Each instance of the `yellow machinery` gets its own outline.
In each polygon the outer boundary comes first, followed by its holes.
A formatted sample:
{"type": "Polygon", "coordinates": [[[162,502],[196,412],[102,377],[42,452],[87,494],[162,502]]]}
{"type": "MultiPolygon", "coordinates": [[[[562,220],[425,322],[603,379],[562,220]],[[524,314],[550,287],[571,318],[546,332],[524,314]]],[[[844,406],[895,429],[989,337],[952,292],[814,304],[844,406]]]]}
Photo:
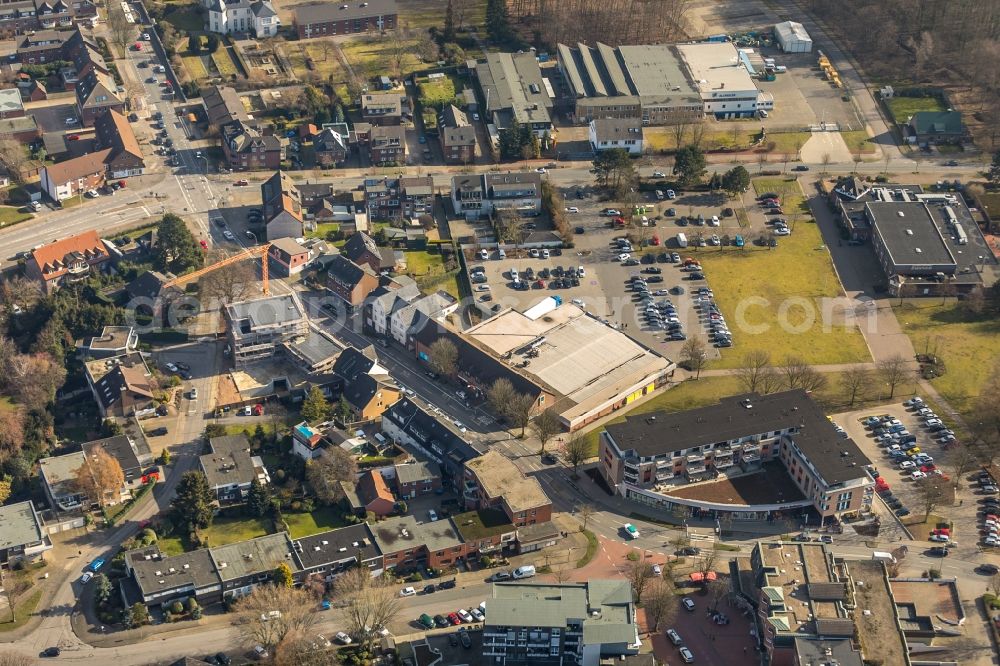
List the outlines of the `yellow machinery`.
{"type": "Polygon", "coordinates": [[[204,268],[180,276],[164,284],[163,287],[180,286],[192,282],[209,273],[219,268],[233,264],[246,259],[260,257],[262,262],[262,291],[265,296],[269,294],[269,274],[267,254],[271,243],[265,243],[261,245],[247,248],[243,252],[230,256],[204,268]]]}

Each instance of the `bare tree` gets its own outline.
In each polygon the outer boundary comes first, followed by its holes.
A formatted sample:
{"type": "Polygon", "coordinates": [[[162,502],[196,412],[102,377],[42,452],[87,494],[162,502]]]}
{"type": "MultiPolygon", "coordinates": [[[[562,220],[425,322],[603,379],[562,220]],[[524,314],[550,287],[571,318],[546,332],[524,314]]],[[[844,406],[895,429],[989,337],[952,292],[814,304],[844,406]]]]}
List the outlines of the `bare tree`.
{"type": "Polygon", "coordinates": [[[690,539],[686,532],[678,532],[678,534],[671,539],[670,543],[674,550],[675,554],[681,553],[682,549],[690,545],[690,539]]]}
{"type": "Polygon", "coordinates": [[[707,583],[707,591],[710,601],[709,610],[717,610],[720,603],[724,597],[730,593],[729,579],[717,578],[707,583]]]}
{"type": "MultiPolygon", "coordinates": [[[[199,279],[199,293],[203,303],[213,300],[218,300],[223,305],[243,300],[257,292],[258,279],[252,261],[240,261],[235,263],[219,268],[205,275],[199,279]]],[[[213,261],[222,260],[223,256],[216,256],[213,261]]]]}
{"type": "Polygon", "coordinates": [[[87,454],[82,465],[77,470],[73,481],[73,485],[76,491],[86,496],[89,501],[103,507],[119,500],[121,490],[124,485],[124,475],[119,462],[103,448],[98,448],[91,454],[87,454]]]}
{"type": "Polygon", "coordinates": [[[692,337],[683,344],[680,354],[681,360],[689,371],[696,372],[696,379],[700,377],[700,372],[707,363],[707,349],[705,344],[699,337],[692,337]]]}
{"type": "Polygon", "coordinates": [[[129,44],[133,41],[134,29],[134,25],[128,22],[124,12],[120,6],[113,3],[108,5],[107,25],[112,38],[112,42],[119,48],[119,57],[125,57],[129,44]]]}
{"type": "Polygon", "coordinates": [[[591,454],[590,447],[586,439],[576,434],[572,434],[563,446],[563,456],[573,469],[572,476],[576,478],[579,465],[586,461],[591,454]]]}
{"type": "Polygon", "coordinates": [[[31,280],[21,274],[0,280],[0,299],[6,305],[12,307],[16,305],[25,310],[31,308],[42,297],[41,288],[37,281],[31,280]]]}
{"type": "Polygon", "coordinates": [[[745,392],[754,393],[762,392],[763,376],[772,371],[770,354],[764,350],[754,350],[745,354],[742,359],[742,367],[738,368],[736,372],[742,388],[745,392]]]}
{"type": "Polygon", "coordinates": [[[0,163],[8,172],[12,180],[16,183],[20,185],[24,183],[24,167],[30,159],[25,147],[13,139],[5,138],[0,140],[0,163]]]}
{"type": "Polygon", "coordinates": [[[635,599],[636,603],[641,603],[644,592],[648,583],[654,576],[652,565],[643,559],[631,563],[626,571],[626,578],[631,585],[635,594],[635,599]]]}
{"type": "Polygon", "coordinates": [[[487,392],[487,401],[491,408],[496,414],[503,415],[510,401],[514,399],[516,392],[510,380],[501,377],[493,382],[487,392]]]}
{"type": "Polygon", "coordinates": [[[896,355],[877,362],[877,370],[882,381],[886,383],[889,387],[890,391],[888,398],[892,399],[898,386],[912,378],[913,374],[909,368],[906,359],[897,353],[896,355]]]}
{"type": "Polygon", "coordinates": [[[297,588],[265,584],[256,586],[252,593],[234,602],[233,611],[237,616],[240,636],[243,643],[249,645],[261,645],[267,648],[275,648],[287,635],[295,633],[305,635],[315,623],[318,617],[315,611],[315,606],[307,592],[297,588]]]}
{"type": "Polygon", "coordinates": [[[926,478],[920,479],[916,485],[916,489],[920,504],[924,511],[924,522],[928,519],[931,513],[940,505],[952,496],[952,490],[949,486],[949,482],[936,475],[931,475],[926,478]]]}
{"type": "Polygon", "coordinates": [[[706,126],[704,122],[697,122],[692,125],[692,133],[690,145],[700,148],[703,140],[706,129],[706,126]]]}
{"type": "Polygon", "coordinates": [[[808,391],[816,391],[824,387],[827,382],[826,377],[820,373],[799,357],[789,356],[781,368],[781,372],[784,377],[788,389],[802,389],[808,391]]]}
{"type": "Polygon", "coordinates": [[[957,490],[966,474],[972,471],[977,467],[978,463],[974,448],[967,446],[955,446],[946,456],[945,461],[952,473],[952,477],[953,488],[957,490]]]}
{"type": "Polygon", "coordinates": [[[830,153],[823,153],[821,157],[821,161],[823,169],[821,173],[826,174],[828,171],[828,167],[832,160],[830,153]]]}
{"type": "Polygon", "coordinates": [[[358,567],[349,570],[339,576],[334,583],[335,596],[343,603],[342,616],[348,633],[366,648],[377,638],[380,629],[389,627],[401,610],[401,599],[397,592],[394,580],[389,576],[372,577],[370,571],[365,567],[358,567]]]}
{"type": "Polygon", "coordinates": [[[849,407],[853,407],[858,399],[865,400],[872,388],[873,384],[873,374],[869,369],[860,367],[853,367],[846,370],[841,376],[840,385],[845,397],[849,403],[849,407]]]}
{"type": "Polygon", "coordinates": [[[319,637],[306,635],[297,631],[287,634],[274,649],[273,663],[277,666],[325,666],[331,663],[331,653],[319,644],[319,637]]]}
{"type": "Polygon", "coordinates": [[[327,447],[321,455],[308,463],[306,469],[306,478],[313,491],[320,500],[328,504],[332,504],[340,500],[343,496],[342,482],[354,482],[357,472],[357,464],[353,456],[339,447],[327,447]]]}
{"type": "Polygon", "coordinates": [[[995,596],[1000,596],[1000,572],[992,576],[989,583],[989,587],[995,596]]]}
{"type": "Polygon", "coordinates": [[[588,524],[590,518],[597,512],[595,507],[591,504],[585,503],[579,506],[578,512],[582,521],[582,531],[586,531],[588,524]]]}
{"type": "Polygon", "coordinates": [[[450,376],[454,375],[457,370],[458,352],[455,344],[446,338],[440,338],[430,345],[428,356],[429,363],[434,372],[443,375],[450,376]]]}
{"type": "Polygon", "coordinates": [[[679,149],[683,146],[684,138],[687,132],[688,124],[678,118],[678,121],[673,124],[670,129],[674,138],[674,145],[675,149],[679,149]]]}
{"type": "Polygon", "coordinates": [[[519,437],[523,438],[535,404],[534,398],[527,394],[516,393],[514,398],[508,403],[504,415],[505,417],[512,426],[520,428],[520,432],[519,437]]]}
{"type": "Polygon", "coordinates": [[[708,550],[705,555],[701,557],[699,564],[699,570],[706,579],[708,574],[714,570],[714,566],[717,556],[715,549],[711,550],[708,550]]]}
{"type": "Polygon", "coordinates": [[[544,455],[547,442],[554,436],[562,430],[562,424],[555,410],[550,408],[545,410],[535,418],[532,423],[533,429],[540,440],[541,446],[540,453],[544,455]]]}
{"type": "Polygon", "coordinates": [[[516,211],[505,209],[494,210],[493,219],[493,226],[499,243],[512,243],[519,244],[522,238],[525,221],[516,211]]]}
{"type": "Polygon", "coordinates": [[[643,606],[649,630],[656,633],[661,625],[668,625],[677,613],[678,607],[676,592],[671,579],[663,577],[656,577],[648,583],[644,596],[643,606]]]}
{"type": "Polygon", "coordinates": [[[331,39],[322,39],[315,42],[315,43],[323,57],[324,62],[328,60],[330,55],[334,50],[334,45],[331,39]]]}

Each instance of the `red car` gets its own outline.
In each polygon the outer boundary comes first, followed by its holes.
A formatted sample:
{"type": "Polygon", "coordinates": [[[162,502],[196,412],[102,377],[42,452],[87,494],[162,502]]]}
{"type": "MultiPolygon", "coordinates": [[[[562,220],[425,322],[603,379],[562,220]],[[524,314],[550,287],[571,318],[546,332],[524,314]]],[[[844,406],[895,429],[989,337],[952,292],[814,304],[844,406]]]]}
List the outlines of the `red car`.
{"type": "Polygon", "coordinates": [[[933,464],[929,464],[920,467],[920,471],[924,472],[925,473],[929,473],[933,472],[936,468],[937,467],[933,464]]]}
{"type": "Polygon", "coordinates": [[[461,624],[461,620],[456,613],[453,612],[448,614],[447,618],[449,622],[453,625],[457,625],[461,624]]]}
{"type": "Polygon", "coordinates": [[[79,135],[73,134],[71,135],[67,135],[66,138],[69,141],[76,141],[80,139],[79,135]]]}
{"type": "Polygon", "coordinates": [[[203,250],[207,250],[208,249],[208,245],[206,240],[200,240],[200,244],[203,250]]]}
{"type": "Polygon", "coordinates": [[[236,186],[245,186],[249,185],[249,184],[248,180],[244,179],[239,179],[241,180],[237,180],[234,184],[236,186]]]}

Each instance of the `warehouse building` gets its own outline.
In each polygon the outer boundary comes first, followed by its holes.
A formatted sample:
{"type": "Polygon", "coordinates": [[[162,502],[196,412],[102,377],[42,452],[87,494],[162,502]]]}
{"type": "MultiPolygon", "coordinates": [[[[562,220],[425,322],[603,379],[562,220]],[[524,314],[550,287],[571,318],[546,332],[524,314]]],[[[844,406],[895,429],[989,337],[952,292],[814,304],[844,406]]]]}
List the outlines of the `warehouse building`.
{"type": "Polygon", "coordinates": [[[775,25],[774,30],[775,40],[785,53],[806,53],[811,52],[813,45],[813,41],[803,26],[799,23],[791,21],[786,21],[775,25]]]}
{"type": "Polygon", "coordinates": [[[699,92],[674,47],[669,45],[636,45],[613,47],[598,42],[594,48],[581,43],[575,47],[559,44],[557,48],[558,66],[565,82],[575,99],[574,116],[579,123],[601,118],[631,119],[640,120],[643,125],[663,125],[700,119],[703,112],[699,92]]]}
{"type": "Polygon", "coordinates": [[[753,117],[761,110],[772,110],[774,105],[773,95],[759,90],[753,77],[754,71],[747,55],[730,42],[703,42],[677,45],[677,50],[695,84],[698,93],[702,100],[704,113],[713,115],[718,119],[753,117]]]}

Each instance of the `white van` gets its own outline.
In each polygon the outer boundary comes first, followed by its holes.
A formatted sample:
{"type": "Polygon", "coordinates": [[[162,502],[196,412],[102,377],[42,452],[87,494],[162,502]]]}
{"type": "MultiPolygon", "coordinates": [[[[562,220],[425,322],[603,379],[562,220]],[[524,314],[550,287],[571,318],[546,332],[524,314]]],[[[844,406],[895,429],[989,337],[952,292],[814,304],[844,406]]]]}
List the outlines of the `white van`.
{"type": "Polygon", "coordinates": [[[506,253],[504,249],[503,248],[499,248],[498,253],[498,259],[506,259],[506,253]]]}
{"type": "Polygon", "coordinates": [[[664,198],[664,193],[660,190],[655,190],[655,196],[657,200],[661,200],[661,202],[664,198]]]}
{"type": "Polygon", "coordinates": [[[380,433],[375,433],[374,436],[375,441],[381,446],[385,447],[388,443],[387,439],[380,433]]]}
{"type": "Polygon", "coordinates": [[[532,565],[526,565],[517,568],[512,571],[512,575],[514,579],[521,579],[533,577],[536,573],[536,568],[532,565]]]}

